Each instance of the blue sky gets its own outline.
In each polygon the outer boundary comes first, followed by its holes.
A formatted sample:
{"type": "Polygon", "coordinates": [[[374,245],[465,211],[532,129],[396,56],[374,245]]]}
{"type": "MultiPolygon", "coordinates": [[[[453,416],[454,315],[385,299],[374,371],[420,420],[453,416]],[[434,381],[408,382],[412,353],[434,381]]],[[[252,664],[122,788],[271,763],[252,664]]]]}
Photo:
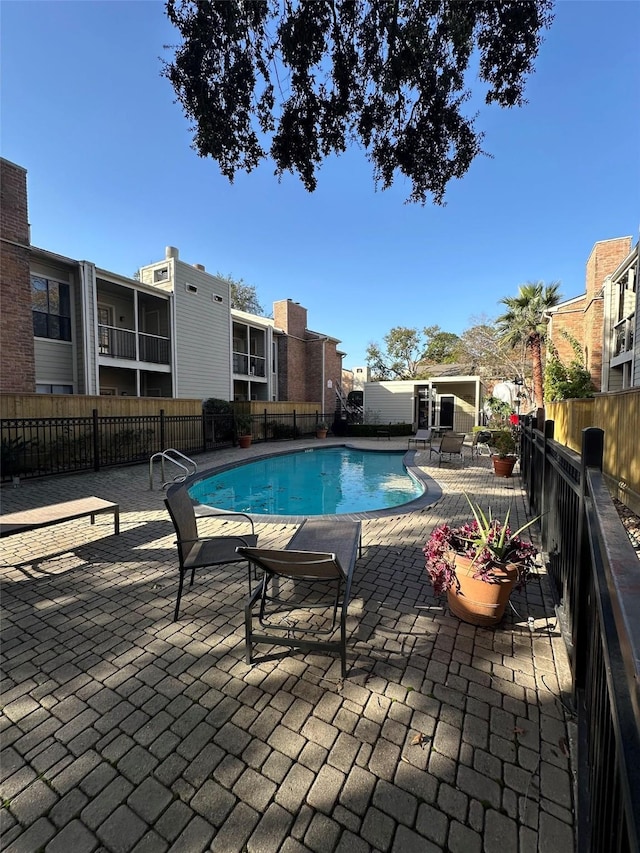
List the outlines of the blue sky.
{"type": "Polygon", "coordinates": [[[387,192],[374,191],[371,167],[357,148],[322,165],[317,192],[309,195],[293,175],[278,182],[269,163],[229,184],[213,161],[200,159],[192,149],[188,124],[167,80],[160,76],[160,58],[172,58],[162,46],[178,42],[159,2],[2,0],[1,8],[1,155],[27,168],[32,244],[126,275],[164,256],[165,245],[178,246],[181,258],[252,283],[268,314],[275,299],[291,298],[308,308],[309,328],[341,338],[346,367],[364,364],[366,346],[397,325],[421,328],[432,323],[459,334],[479,315],[497,316],[501,297],[517,293],[518,285],[528,280],[559,281],[567,299],[584,291],[585,263],[595,241],[629,234],[636,242],[640,223],[640,66],[637,49],[640,15],[639,2],[559,2],[526,92],[529,103],[520,109],[482,108],[477,127],[485,132],[484,148],[493,158],[478,157],[465,177],[449,185],[445,207],[406,205],[409,188],[401,179],[387,192]]]}

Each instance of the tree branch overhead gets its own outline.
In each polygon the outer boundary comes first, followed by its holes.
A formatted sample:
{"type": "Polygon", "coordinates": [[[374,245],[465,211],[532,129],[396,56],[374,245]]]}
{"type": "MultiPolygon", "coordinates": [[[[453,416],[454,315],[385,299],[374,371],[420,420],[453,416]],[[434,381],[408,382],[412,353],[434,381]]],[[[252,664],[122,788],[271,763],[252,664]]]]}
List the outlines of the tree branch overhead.
{"type": "Polygon", "coordinates": [[[506,107],[523,105],[525,84],[541,44],[543,30],[552,24],[552,0],[476,0],[472,3],[452,3],[447,0],[332,0],[321,2],[265,0],[168,0],[165,11],[182,38],[171,61],[162,68],[194,130],[193,145],[199,156],[214,158],[230,182],[239,170],[250,172],[266,159],[272,159],[277,177],[288,171],[299,176],[308,191],[316,189],[318,168],[326,157],[344,152],[350,144],[359,144],[372,164],[375,183],[386,190],[400,174],[411,183],[410,202],[443,204],[446,187],[452,177],[462,177],[481,150],[482,135],[475,127],[475,118],[463,112],[470,94],[464,81],[475,50],[478,58],[478,78],[487,86],[485,101],[506,107]]]}

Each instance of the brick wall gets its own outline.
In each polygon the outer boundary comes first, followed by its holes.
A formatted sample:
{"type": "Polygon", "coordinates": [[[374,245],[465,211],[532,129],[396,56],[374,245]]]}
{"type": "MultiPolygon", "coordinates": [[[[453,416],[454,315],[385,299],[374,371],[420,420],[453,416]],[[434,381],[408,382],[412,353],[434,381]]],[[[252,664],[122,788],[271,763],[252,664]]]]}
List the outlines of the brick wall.
{"type": "Polygon", "coordinates": [[[587,301],[585,296],[577,300],[572,300],[570,304],[564,307],[560,307],[553,315],[549,328],[549,335],[558,352],[560,358],[563,363],[568,364],[574,359],[573,349],[567,340],[559,333],[563,329],[583,344],[584,318],[585,306],[587,301]]]}
{"type": "Polygon", "coordinates": [[[30,243],[28,219],[26,170],[15,164],[0,158],[0,348],[2,355],[0,370],[0,392],[12,393],[33,393],[35,389],[35,361],[30,278],[30,243]]]}
{"type": "Polygon", "coordinates": [[[336,342],[328,341],[326,345],[325,358],[326,358],[325,371],[326,379],[332,379],[332,389],[327,388],[325,383],[325,391],[324,410],[328,413],[333,413],[336,408],[336,384],[341,383],[342,371],[342,356],[338,354],[336,342]]]}

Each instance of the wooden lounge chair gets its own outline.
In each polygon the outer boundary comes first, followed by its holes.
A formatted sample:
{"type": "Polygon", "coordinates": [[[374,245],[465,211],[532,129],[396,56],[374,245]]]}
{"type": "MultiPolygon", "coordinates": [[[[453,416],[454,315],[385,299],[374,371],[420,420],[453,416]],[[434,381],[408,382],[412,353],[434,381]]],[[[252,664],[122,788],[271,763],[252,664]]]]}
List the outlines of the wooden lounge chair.
{"type": "Polygon", "coordinates": [[[342,678],[346,677],[346,620],[353,574],[357,558],[361,552],[361,523],[352,521],[330,521],[312,518],[305,521],[284,549],[264,549],[239,546],[237,552],[264,573],[256,589],[249,595],[245,608],[246,662],[254,663],[253,646],[258,643],[293,648],[305,651],[336,651],[340,653],[342,678]],[[259,604],[257,616],[252,611],[259,604]],[[331,639],[338,629],[338,639],[331,639]],[[254,619],[259,627],[254,630],[254,619]]]}
{"type": "Polygon", "coordinates": [[[440,467],[443,456],[447,454],[449,462],[455,454],[460,457],[460,462],[464,462],[463,454],[464,434],[445,434],[440,441],[438,445],[432,443],[430,447],[430,458],[432,453],[437,453],[439,457],[439,467],[440,467]]]}
{"type": "MultiPolygon", "coordinates": [[[[191,499],[186,488],[181,484],[169,489],[165,502],[176,531],[179,562],[179,583],[174,618],[176,622],[178,618],[185,573],[191,572],[190,586],[194,584],[195,569],[241,561],[236,549],[240,546],[257,546],[257,537],[254,531],[254,525],[250,516],[243,513],[215,513],[215,518],[229,518],[248,521],[252,532],[244,536],[219,536],[203,537],[198,534],[197,521],[191,499]]],[[[251,578],[249,572],[249,585],[251,588],[251,578]]]]}

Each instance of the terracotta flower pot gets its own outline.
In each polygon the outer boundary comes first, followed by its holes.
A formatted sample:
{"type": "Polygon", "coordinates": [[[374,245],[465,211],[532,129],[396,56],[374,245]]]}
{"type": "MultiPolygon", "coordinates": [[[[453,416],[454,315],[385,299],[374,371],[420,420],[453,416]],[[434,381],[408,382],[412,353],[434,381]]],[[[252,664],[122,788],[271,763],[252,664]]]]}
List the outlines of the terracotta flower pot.
{"type": "Polygon", "coordinates": [[[495,475],[499,477],[511,477],[513,470],[518,457],[512,456],[502,457],[492,456],[495,475]]]}
{"type": "Polygon", "coordinates": [[[460,585],[459,589],[454,585],[447,593],[449,607],[452,613],[465,622],[476,625],[486,626],[498,624],[503,617],[510,596],[517,579],[517,567],[495,568],[494,573],[498,579],[498,583],[489,583],[472,577],[477,571],[471,559],[457,554],[455,560],[456,575],[460,585]]]}
{"type": "Polygon", "coordinates": [[[241,448],[247,448],[251,445],[252,435],[242,435],[238,437],[238,443],[241,448]]]}
{"type": "Polygon", "coordinates": [[[325,439],[327,435],[327,430],[317,429],[316,433],[316,437],[319,439],[325,439]]]}

